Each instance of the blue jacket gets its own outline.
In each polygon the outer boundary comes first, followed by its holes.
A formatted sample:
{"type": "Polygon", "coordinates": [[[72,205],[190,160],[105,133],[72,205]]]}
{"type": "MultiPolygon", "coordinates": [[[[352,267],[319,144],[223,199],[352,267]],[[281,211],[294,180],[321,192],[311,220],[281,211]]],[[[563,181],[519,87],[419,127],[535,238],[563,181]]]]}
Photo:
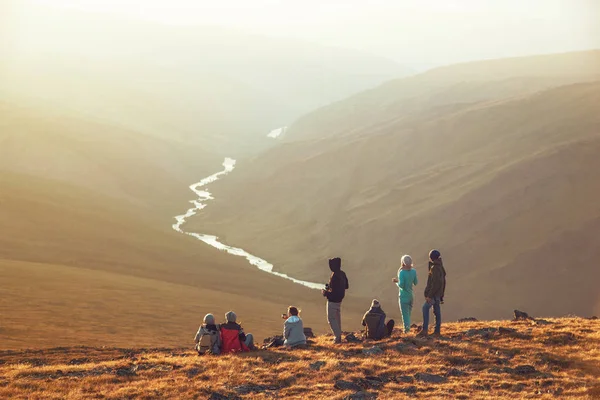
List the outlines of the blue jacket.
{"type": "Polygon", "coordinates": [[[414,297],[413,292],[413,286],[418,284],[417,274],[415,269],[405,270],[401,268],[398,272],[398,286],[400,290],[400,301],[404,303],[408,303],[412,302],[414,297]]]}

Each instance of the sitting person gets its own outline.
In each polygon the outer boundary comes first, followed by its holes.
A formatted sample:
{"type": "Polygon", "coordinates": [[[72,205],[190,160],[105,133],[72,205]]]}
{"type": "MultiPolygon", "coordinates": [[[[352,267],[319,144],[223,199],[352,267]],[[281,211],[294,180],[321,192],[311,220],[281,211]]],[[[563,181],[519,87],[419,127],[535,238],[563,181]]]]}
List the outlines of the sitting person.
{"type": "Polygon", "coordinates": [[[285,319],[284,326],[283,338],[285,339],[283,345],[289,348],[297,346],[306,344],[306,337],[304,333],[303,322],[299,315],[299,310],[293,306],[289,306],[287,316],[284,315],[285,319]]]}
{"type": "Polygon", "coordinates": [[[220,354],[221,341],[219,329],[215,323],[215,319],[213,315],[209,313],[204,318],[203,323],[198,330],[194,340],[196,344],[195,348],[200,356],[206,353],[213,354],[220,354]]]}
{"type": "Polygon", "coordinates": [[[389,320],[387,324],[385,323],[386,313],[382,310],[378,300],[374,299],[370,309],[365,314],[362,321],[362,325],[366,327],[366,331],[365,335],[367,339],[379,340],[391,335],[394,325],[394,320],[389,320]]]}
{"type": "Polygon", "coordinates": [[[225,315],[227,322],[220,325],[221,339],[221,353],[224,354],[237,352],[248,351],[255,349],[253,338],[252,334],[245,334],[241,325],[236,323],[237,317],[233,311],[229,311],[225,315]]]}

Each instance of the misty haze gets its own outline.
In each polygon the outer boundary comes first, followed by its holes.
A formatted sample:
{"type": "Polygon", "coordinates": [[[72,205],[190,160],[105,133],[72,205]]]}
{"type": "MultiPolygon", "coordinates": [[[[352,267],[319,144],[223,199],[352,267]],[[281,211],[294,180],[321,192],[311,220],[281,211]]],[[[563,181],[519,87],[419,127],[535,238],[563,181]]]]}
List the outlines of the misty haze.
{"type": "Polygon", "coordinates": [[[387,399],[410,397],[453,398],[597,398],[600,394],[600,267],[600,3],[592,0],[422,1],[415,0],[327,1],[5,0],[0,7],[0,398],[149,398],[252,399],[282,398],[387,399]]]}

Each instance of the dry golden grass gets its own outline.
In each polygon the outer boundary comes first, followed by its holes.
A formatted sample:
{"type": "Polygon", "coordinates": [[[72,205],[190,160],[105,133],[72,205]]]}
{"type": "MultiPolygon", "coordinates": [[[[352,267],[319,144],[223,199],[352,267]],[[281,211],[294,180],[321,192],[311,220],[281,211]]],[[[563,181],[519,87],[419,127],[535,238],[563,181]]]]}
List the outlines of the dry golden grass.
{"type": "Polygon", "coordinates": [[[412,334],[402,336],[396,331],[392,338],[376,343],[368,341],[356,344],[331,345],[331,337],[319,337],[305,350],[266,350],[231,356],[197,356],[192,350],[177,348],[149,349],[127,349],[82,347],[0,352],[0,398],[55,399],[104,398],[108,399],[127,398],[152,399],[156,398],[239,399],[297,398],[310,399],[374,398],[387,399],[408,397],[423,398],[597,398],[600,393],[600,321],[580,318],[547,319],[548,325],[529,322],[494,321],[445,324],[443,338],[418,339],[412,334]],[[470,335],[468,330],[499,327],[512,328],[514,332],[498,332],[470,335]],[[351,390],[336,389],[334,385],[339,380],[355,383],[358,388],[351,390]],[[422,373],[438,375],[443,382],[429,383],[419,380],[422,373]],[[376,345],[383,350],[379,355],[365,355],[363,351],[376,345]],[[519,373],[514,369],[527,364],[535,369],[529,373],[519,373]],[[324,363],[320,371],[310,366],[319,361],[324,363]]]}

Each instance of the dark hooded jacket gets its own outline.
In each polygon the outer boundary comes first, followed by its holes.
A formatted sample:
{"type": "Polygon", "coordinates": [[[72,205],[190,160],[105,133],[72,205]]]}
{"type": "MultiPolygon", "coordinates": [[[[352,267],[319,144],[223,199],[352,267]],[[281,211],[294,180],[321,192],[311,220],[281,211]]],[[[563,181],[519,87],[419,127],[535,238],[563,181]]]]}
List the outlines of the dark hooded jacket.
{"type": "Polygon", "coordinates": [[[346,275],[341,269],[341,258],[334,258],[329,260],[329,266],[332,273],[330,277],[329,284],[329,291],[325,294],[328,300],[329,301],[335,303],[341,303],[345,296],[345,290],[349,289],[349,283],[346,275]]]}
{"type": "Polygon", "coordinates": [[[430,263],[429,273],[427,283],[424,294],[426,298],[442,298],[444,297],[446,282],[446,272],[441,258],[440,258],[430,263]]]}
{"type": "Polygon", "coordinates": [[[386,330],[385,321],[386,315],[384,311],[379,307],[371,307],[364,316],[361,324],[367,328],[365,334],[368,339],[379,340],[386,336],[386,330]]]}

